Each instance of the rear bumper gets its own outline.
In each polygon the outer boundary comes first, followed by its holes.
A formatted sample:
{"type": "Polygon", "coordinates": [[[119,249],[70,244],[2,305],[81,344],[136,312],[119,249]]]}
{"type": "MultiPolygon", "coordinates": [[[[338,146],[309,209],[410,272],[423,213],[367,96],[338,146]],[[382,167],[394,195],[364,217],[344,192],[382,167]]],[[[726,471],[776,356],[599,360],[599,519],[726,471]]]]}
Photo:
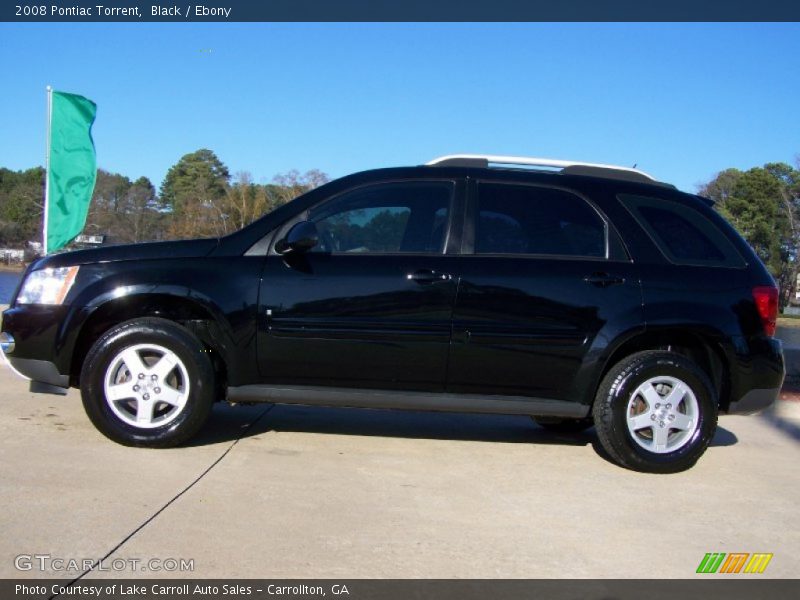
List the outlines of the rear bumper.
{"type": "Polygon", "coordinates": [[[736,402],[731,402],[728,411],[729,414],[754,414],[767,408],[773,404],[777,398],[780,392],[780,387],[776,388],[770,388],[754,389],[749,391],[736,402]]]}
{"type": "Polygon", "coordinates": [[[748,352],[745,360],[741,360],[741,354],[739,363],[741,370],[739,380],[740,384],[731,398],[727,411],[730,414],[752,414],[768,408],[775,402],[779,395],[785,375],[785,368],[782,345],[780,339],[768,338],[758,338],[750,341],[747,345],[748,352]]]}

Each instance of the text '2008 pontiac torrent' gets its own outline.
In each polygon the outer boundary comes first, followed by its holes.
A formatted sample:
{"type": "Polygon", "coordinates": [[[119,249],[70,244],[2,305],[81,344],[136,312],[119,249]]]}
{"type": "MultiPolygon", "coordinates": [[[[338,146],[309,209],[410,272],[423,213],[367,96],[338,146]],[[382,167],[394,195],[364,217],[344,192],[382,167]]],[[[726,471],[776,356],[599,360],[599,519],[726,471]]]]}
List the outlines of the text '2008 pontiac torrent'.
{"type": "Polygon", "coordinates": [[[192,437],[206,421],[214,401],[295,403],[339,406],[531,415],[545,428],[575,432],[593,426],[608,456],[625,467],[650,472],[676,472],[694,465],[714,436],[719,413],[752,413],[773,404],[785,376],[780,342],[774,338],[778,293],[775,282],[751,248],[705,199],[681,192],[634,169],[560,161],[458,154],[416,167],[375,170],[348,176],[311,191],[228,237],[98,248],[48,256],[30,265],[2,321],[2,349],[13,367],[31,380],[32,391],[58,393],[79,386],[88,416],[101,432],[120,444],[171,447],[192,437]]]}

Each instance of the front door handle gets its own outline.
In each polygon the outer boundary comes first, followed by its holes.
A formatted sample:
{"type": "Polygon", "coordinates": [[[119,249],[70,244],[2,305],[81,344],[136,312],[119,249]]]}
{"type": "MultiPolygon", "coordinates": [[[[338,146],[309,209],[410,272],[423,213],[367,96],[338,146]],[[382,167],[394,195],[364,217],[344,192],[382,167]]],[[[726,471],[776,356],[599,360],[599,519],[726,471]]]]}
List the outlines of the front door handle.
{"type": "Polygon", "coordinates": [[[407,280],[416,282],[420,284],[428,284],[449,281],[452,279],[452,275],[447,273],[442,273],[429,269],[422,269],[406,275],[407,280]]]}
{"type": "Polygon", "coordinates": [[[596,272],[586,276],[582,279],[588,283],[598,287],[605,288],[614,285],[620,285],[625,283],[625,279],[621,277],[616,276],[603,272],[596,272]]]}

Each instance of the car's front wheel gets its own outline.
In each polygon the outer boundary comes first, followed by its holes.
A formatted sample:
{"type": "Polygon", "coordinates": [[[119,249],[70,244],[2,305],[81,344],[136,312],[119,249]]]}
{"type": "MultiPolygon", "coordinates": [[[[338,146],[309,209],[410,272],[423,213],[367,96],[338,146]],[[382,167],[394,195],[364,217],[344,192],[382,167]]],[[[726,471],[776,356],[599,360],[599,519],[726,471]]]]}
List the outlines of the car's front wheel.
{"type": "Polygon", "coordinates": [[[662,351],[647,351],[634,354],[624,359],[611,369],[599,387],[593,410],[595,426],[600,443],[613,460],[622,465],[635,470],[658,473],[670,473],[684,470],[692,466],[706,450],[716,431],[718,408],[713,386],[705,372],[689,359],[677,353],[662,351]]]}
{"type": "Polygon", "coordinates": [[[209,356],[198,339],[190,331],[175,323],[161,318],[144,318],[125,322],[115,326],[98,339],[88,353],[81,372],[81,388],[84,407],[91,421],[108,438],[125,445],[164,447],[178,445],[193,436],[207,419],[214,401],[214,370],[209,356]]]}

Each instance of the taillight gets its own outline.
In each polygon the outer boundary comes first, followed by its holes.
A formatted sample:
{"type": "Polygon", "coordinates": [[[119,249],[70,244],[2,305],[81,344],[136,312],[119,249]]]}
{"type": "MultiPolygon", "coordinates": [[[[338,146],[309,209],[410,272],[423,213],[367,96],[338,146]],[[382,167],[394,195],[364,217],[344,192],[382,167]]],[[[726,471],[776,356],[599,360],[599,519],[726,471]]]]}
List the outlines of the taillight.
{"type": "Polygon", "coordinates": [[[765,331],[768,336],[774,336],[776,328],[778,311],[778,288],[770,286],[759,286],[752,289],[753,297],[765,331]]]}

